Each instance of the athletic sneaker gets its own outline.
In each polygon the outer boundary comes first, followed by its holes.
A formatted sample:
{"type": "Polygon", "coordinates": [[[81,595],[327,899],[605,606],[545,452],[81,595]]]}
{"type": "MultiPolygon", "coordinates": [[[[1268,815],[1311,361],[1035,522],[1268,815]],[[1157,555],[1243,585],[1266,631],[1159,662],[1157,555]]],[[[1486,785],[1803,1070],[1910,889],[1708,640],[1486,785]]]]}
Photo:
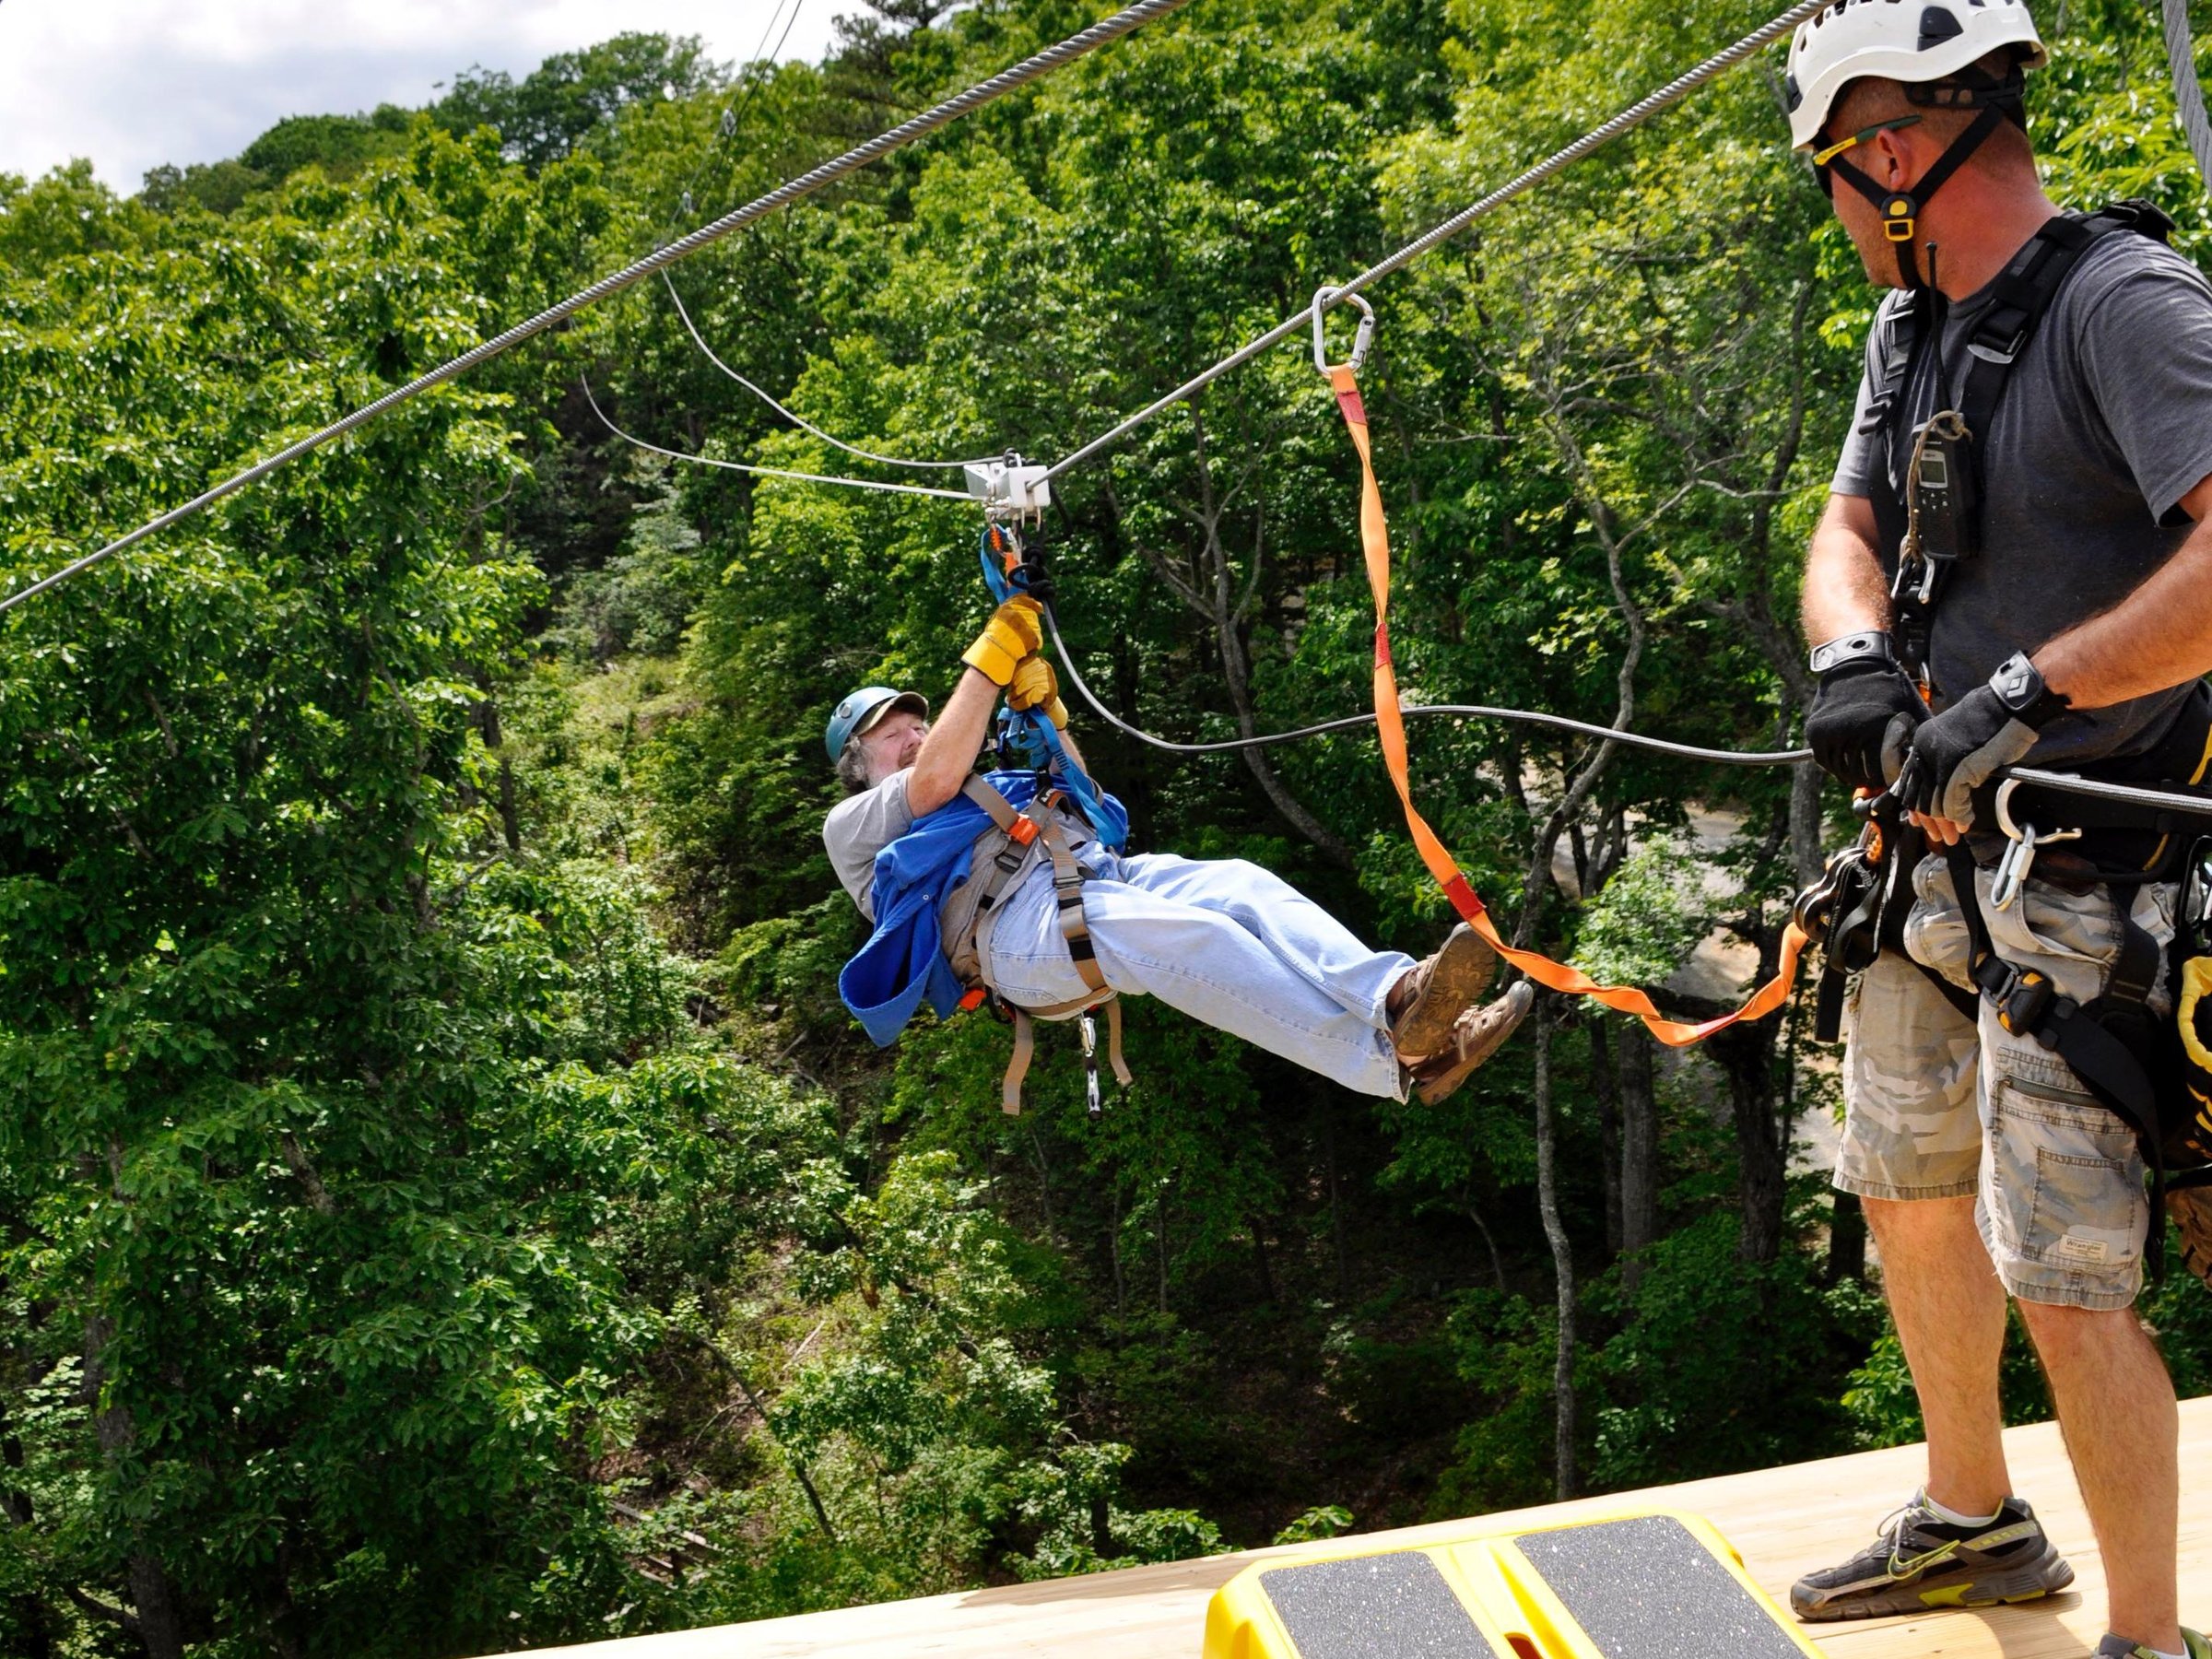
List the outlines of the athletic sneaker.
{"type": "Polygon", "coordinates": [[[2048,1539],[2027,1502],[2008,1497],[1993,1523],[1981,1528],[1964,1528],[1943,1522],[1920,1495],[1883,1523],[1876,1544],[1837,1567],[1809,1574],[1792,1586],[1791,1605],[1801,1620],[1822,1621],[1886,1617],[1943,1607],[1977,1607],[2034,1599],[2070,1585],[2075,1574],[2048,1539]]]}
{"type": "MultiPolygon", "coordinates": [[[[2095,1651],[2094,1659],[2156,1659],[2157,1651],[2147,1646],[2132,1643],[2120,1637],[2107,1634],[2095,1651]]],[[[2184,1628],[2182,1631],[2185,1659],[2212,1659],[2212,1642],[2200,1633],[2184,1628]]]]}

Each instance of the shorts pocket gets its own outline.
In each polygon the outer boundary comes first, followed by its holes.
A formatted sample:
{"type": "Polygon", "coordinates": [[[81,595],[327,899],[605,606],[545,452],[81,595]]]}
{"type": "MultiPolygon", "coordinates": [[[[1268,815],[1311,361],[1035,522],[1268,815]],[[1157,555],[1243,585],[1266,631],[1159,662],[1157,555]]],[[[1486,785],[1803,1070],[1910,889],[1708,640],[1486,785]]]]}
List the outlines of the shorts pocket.
{"type": "Polygon", "coordinates": [[[1982,1198],[1995,1245],[2013,1259],[2091,1277],[2130,1271],[2140,1255],[2148,1218],[2139,1154],[2133,1133],[2119,1117],[2088,1098],[2001,1076],[1988,1140],[1988,1180],[1982,1198]]]}

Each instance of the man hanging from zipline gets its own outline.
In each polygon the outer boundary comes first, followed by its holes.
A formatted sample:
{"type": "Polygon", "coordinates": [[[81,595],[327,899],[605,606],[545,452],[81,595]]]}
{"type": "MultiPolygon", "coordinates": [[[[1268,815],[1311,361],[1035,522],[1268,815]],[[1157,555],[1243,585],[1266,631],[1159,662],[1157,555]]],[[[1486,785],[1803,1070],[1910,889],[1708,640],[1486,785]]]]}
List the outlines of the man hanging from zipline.
{"type": "MultiPolygon", "coordinates": [[[[1015,1011],[1062,1018],[1121,994],[1144,994],[1367,1095],[1440,1102],[1495,1053],[1530,1008],[1535,992],[1526,980],[1483,1006],[1497,960],[1490,947],[1463,924],[1425,961],[1368,947],[1322,908],[1265,869],[1241,860],[1193,860],[1161,853],[1125,856],[1112,844],[1127,822],[1111,795],[1087,804],[1109,831],[1030,771],[975,771],[1002,691],[1011,710],[1045,716],[1068,762],[1055,776],[1072,782],[1082,776],[1052,666],[1041,655],[1038,602],[1022,594],[1005,601],[963,658],[965,667],[937,722],[920,694],[873,685],[841,700],[826,725],[826,747],[850,794],[829,813],[823,835],[836,875],[876,931],[841,977],[841,993],[877,1042],[888,1045],[924,999],[942,1015],[987,990],[1015,1011]]],[[[1026,1052],[1026,1023],[1006,1103],[1014,1109],[1026,1052]]]]}
{"type": "Polygon", "coordinates": [[[2168,222],[2146,203],[2064,216],[2045,195],[2025,130],[2024,76],[2048,56],[2019,0],[1841,0],[1798,29],[1786,82],[1793,143],[1810,157],[1873,281],[1891,288],[1871,329],[1858,406],[1806,563],[1803,617],[1819,687],[1806,731],[1819,762],[1841,782],[1910,808],[1910,913],[1853,992],[1837,1186],[1862,1196],[1929,1438],[1927,1481],[1865,1553],[1794,1586],[1800,1616],[1832,1620],[2028,1600],[2065,1587],[2074,1574],[2009,1480],[2000,1430],[1999,1363],[2012,1300],[2040,1356],[2102,1559],[2110,1608],[2099,1659],[2212,1659],[2177,1609],[2178,1421],[2172,1382],[2134,1308],[2152,1227],[2139,1125],[2148,1107],[2098,1073],[2118,1018],[2171,1018],[2171,941],[2183,835],[2161,840],[2153,823],[2071,818],[1997,790],[2000,770],[2019,762],[2147,784],[2201,781],[2211,727],[2201,677],[2212,655],[2212,286],[2162,241],[2168,222]]]}

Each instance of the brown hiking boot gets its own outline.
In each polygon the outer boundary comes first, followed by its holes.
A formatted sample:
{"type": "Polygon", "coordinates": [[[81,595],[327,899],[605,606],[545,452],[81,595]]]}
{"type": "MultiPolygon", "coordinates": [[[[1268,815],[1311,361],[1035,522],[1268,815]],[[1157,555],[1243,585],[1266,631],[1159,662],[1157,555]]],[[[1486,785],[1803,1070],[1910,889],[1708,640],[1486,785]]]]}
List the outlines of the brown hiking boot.
{"type": "Polygon", "coordinates": [[[2179,1231],[2183,1263],[2201,1279],[2212,1287],[2212,1188],[2197,1186],[2169,1192],[2166,1204],[2179,1231]]]}
{"type": "Polygon", "coordinates": [[[1489,944],[1465,924],[1460,924],[1436,952],[1408,971],[1392,989],[1386,1001],[1390,1040],[1401,1062],[1410,1066],[1429,1056],[1440,1053],[1451,1044],[1454,1021],[1489,988],[1498,958],[1489,944]]]}
{"type": "Polygon", "coordinates": [[[1452,1026],[1450,1044],[1411,1070],[1418,1100],[1426,1106],[1441,1102],[1502,1046],[1535,1004],[1535,986],[1524,979],[1512,986],[1506,994],[1488,1006],[1467,1007],[1452,1026]]]}

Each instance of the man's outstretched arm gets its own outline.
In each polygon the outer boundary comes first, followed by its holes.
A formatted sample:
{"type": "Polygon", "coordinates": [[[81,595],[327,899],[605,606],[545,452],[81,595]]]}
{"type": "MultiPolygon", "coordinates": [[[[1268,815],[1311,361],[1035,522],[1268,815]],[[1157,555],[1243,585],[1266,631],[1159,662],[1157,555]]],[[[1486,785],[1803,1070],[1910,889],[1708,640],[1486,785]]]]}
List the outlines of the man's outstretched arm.
{"type": "Polygon", "coordinates": [[[908,807],[917,818],[942,807],[958,795],[982,748],[1000,688],[973,666],[966,668],[924,742],[907,781],[908,807]]]}

